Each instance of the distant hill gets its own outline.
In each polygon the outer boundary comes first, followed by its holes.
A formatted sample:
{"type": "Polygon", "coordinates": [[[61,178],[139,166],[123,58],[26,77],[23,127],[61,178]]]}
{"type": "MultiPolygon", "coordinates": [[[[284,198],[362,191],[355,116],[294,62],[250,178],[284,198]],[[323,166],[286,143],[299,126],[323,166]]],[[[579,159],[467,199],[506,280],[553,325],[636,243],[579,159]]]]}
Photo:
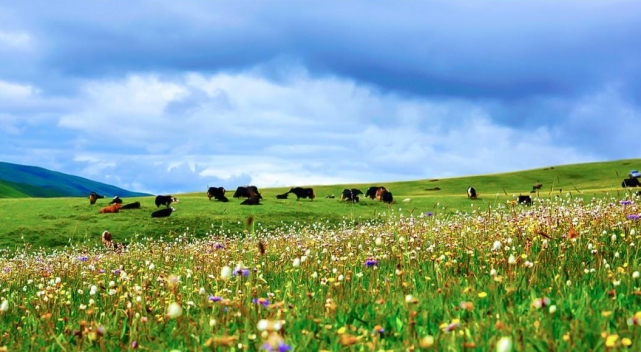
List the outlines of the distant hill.
{"type": "Polygon", "coordinates": [[[0,198],[48,197],[83,197],[94,191],[102,195],[128,197],[145,196],[150,194],[137,192],[133,192],[106,184],[79,177],[49,170],[39,167],[0,162],[0,198]]]}

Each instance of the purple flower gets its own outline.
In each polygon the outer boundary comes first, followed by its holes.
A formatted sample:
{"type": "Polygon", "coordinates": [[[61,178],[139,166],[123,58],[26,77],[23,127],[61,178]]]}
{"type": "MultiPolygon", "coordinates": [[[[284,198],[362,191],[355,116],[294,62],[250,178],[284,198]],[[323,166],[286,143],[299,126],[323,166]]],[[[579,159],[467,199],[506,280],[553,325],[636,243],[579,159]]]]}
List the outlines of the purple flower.
{"type": "Polygon", "coordinates": [[[620,204],[623,205],[628,205],[632,204],[632,202],[628,200],[623,200],[625,201],[620,201],[620,204]]]}
{"type": "Polygon", "coordinates": [[[213,302],[217,302],[222,301],[222,297],[210,295],[208,299],[213,302]]]}
{"type": "Polygon", "coordinates": [[[264,350],[271,352],[277,351],[280,352],[285,352],[289,351],[293,348],[281,341],[276,349],[273,348],[271,344],[267,342],[260,347],[263,351],[264,350]]]}
{"type": "Polygon", "coordinates": [[[8,273],[9,272],[12,270],[9,268],[5,268],[5,270],[4,271],[8,273]]]}
{"type": "Polygon", "coordinates": [[[428,212],[424,215],[428,216],[432,216],[435,215],[431,212],[428,212]]]}
{"type": "Polygon", "coordinates": [[[214,248],[217,249],[225,249],[225,246],[221,244],[218,244],[218,243],[214,245],[214,248]]]}
{"type": "Polygon", "coordinates": [[[267,299],[261,298],[257,299],[255,298],[251,300],[253,301],[252,302],[256,304],[262,304],[265,308],[269,305],[269,301],[267,299]]]}
{"type": "Polygon", "coordinates": [[[137,349],[138,345],[137,341],[133,341],[132,344],[132,349],[137,349]]]}
{"type": "Polygon", "coordinates": [[[88,256],[80,256],[76,258],[78,259],[78,260],[82,262],[87,261],[89,259],[88,256]]]}
{"type": "Polygon", "coordinates": [[[629,214],[631,215],[627,215],[627,218],[631,220],[636,220],[640,218],[640,215],[636,214],[629,214]]]}
{"type": "Polygon", "coordinates": [[[369,259],[365,261],[365,266],[371,267],[372,266],[378,266],[379,262],[375,260],[371,259],[369,259]]]}
{"type": "Polygon", "coordinates": [[[233,272],[233,276],[236,276],[238,274],[242,274],[244,276],[249,276],[249,272],[251,272],[247,269],[238,269],[233,272]]]}
{"type": "Polygon", "coordinates": [[[451,323],[445,327],[445,332],[450,332],[454,330],[455,329],[460,326],[460,323],[451,323]]]}
{"type": "Polygon", "coordinates": [[[105,270],[103,269],[99,269],[98,272],[101,273],[105,273],[105,270]]]}
{"type": "Polygon", "coordinates": [[[112,271],[113,273],[114,274],[119,275],[120,273],[120,271],[121,270],[117,269],[112,271]]]}

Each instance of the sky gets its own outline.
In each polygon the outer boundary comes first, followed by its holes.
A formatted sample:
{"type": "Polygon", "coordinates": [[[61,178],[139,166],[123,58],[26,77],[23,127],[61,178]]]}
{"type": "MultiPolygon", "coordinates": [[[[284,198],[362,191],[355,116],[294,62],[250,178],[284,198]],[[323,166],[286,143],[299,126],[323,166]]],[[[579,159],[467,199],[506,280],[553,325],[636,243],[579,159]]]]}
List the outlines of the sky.
{"type": "Polygon", "coordinates": [[[572,163],[641,157],[638,140],[641,126],[641,1],[379,1],[211,1],[207,0],[113,1],[0,1],[0,161],[39,166],[134,190],[158,194],[205,190],[208,185],[231,188],[252,183],[259,187],[380,182],[493,173],[572,163]]]}

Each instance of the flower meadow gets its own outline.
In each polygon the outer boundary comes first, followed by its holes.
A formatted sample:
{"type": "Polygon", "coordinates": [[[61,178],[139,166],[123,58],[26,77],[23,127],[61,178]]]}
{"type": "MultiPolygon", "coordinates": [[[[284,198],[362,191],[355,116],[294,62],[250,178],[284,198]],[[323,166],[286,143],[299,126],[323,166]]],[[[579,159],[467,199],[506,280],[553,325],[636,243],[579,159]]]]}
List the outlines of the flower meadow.
{"type": "Polygon", "coordinates": [[[183,235],[167,240],[136,238],[122,251],[74,246],[60,251],[5,253],[0,259],[0,350],[103,351],[133,350],[158,351],[431,351],[536,351],[641,350],[641,280],[638,248],[641,228],[638,198],[583,199],[569,196],[535,200],[532,206],[504,204],[447,215],[435,209],[408,216],[401,211],[387,216],[384,221],[364,222],[356,226],[331,226],[321,223],[283,227],[273,232],[250,225],[244,234],[210,233],[206,239],[193,239],[188,228],[183,235]]]}

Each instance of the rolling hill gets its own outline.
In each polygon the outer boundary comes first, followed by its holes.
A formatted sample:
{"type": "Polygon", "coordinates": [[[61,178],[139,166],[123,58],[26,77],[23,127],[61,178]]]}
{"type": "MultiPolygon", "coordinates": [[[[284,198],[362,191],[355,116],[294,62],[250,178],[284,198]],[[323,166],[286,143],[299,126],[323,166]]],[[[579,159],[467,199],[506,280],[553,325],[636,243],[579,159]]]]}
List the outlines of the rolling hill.
{"type": "Polygon", "coordinates": [[[76,176],[66,174],[49,170],[39,167],[0,162],[0,198],[9,198],[42,197],[48,198],[55,197],[84,197],[93,191],[106,196],[113,196],[117,195],[123,197],[145,196],[149,194],[128,191],[117,187],[76,176]]]}

